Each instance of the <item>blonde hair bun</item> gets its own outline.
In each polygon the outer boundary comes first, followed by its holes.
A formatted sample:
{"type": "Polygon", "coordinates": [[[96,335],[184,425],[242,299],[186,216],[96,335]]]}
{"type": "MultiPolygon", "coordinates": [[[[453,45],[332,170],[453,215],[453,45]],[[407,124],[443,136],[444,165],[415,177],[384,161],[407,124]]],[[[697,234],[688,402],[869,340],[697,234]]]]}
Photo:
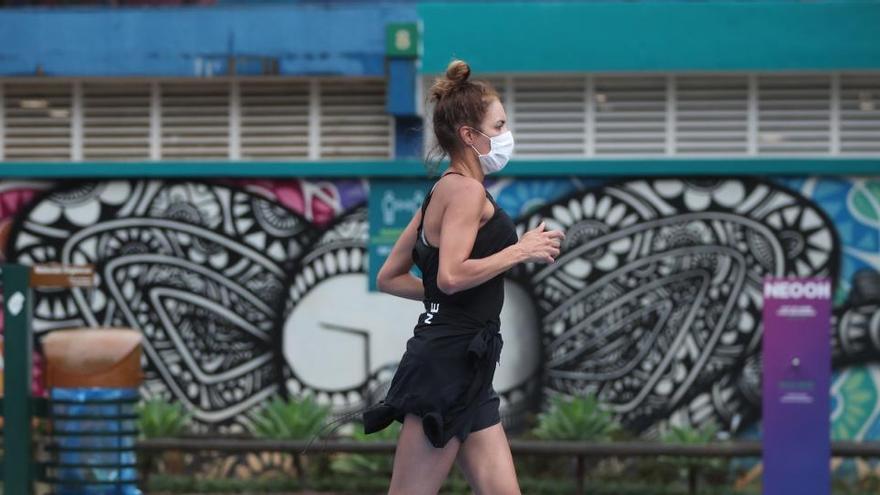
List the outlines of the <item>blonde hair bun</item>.
{"type": "Polygon", "coordinates": [[[438,78],[435,82],[430,91],[431,100],[436,102],[447,96],[451,91],[467,82],[471,72],[469,65],[464,61],[456,59],[449,63],[446,71],[445,78],[438,78]]]}
{"type": "Polygon", "coordinates": [[[468,80],[471,72],[469,65],[465,62],[461,60],[454,60],[447,66],[446,78],[454,84],[461,84],[468,80]]]}

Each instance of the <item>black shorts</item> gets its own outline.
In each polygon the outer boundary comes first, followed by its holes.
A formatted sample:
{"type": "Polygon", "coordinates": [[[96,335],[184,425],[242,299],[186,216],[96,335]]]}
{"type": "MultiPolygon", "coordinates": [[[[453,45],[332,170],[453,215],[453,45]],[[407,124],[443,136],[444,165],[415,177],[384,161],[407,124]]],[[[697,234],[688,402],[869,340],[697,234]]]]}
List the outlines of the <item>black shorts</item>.
{"type": "Polygon", "coordinates": [[[495,425],[501,422],[500,413],[500,399],[494,389],[490,389],[490,393],[482,400],[476,410],[470,432],[475,432],[495,425]]]}
{"type": "Polygon", "coordinates": [[[408,413],[422,418],[425,434],[435,447],[441,448],[454,436],[464,443],[469,433],[487,428],[500,422],[500,399],[491,386],[502,343],[497,326],[492,325],[479,329],[448,325],[437,325],[429,329],[417,330],[407,344],[407,350],[403,356],[384,400],[368,409],[363,415],[365,432],[370,433],[383,429],[395,420],[401,422],[408,413]]]}

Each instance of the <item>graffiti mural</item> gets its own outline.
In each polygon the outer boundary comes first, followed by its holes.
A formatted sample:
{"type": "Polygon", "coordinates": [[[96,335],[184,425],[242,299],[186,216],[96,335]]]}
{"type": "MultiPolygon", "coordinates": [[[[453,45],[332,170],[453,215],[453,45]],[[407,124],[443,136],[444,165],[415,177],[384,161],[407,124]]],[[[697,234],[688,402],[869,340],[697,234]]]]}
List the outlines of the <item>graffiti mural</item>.
{"type": "Polygon", "coordinates": [[[832,226],[819,210],[790,193],[762,182],[738,180],[704,180],[699,182],[667,179],[623,183],[580,192],[539,209],[520,225],[521,232],[543,221],[568,233],[560,257],[554,265],[524,268],[541,314],[545,357],[545,383],[547,390],[567,394],[594,394],[610,406],[630,429],[643,431],[695,398],[701,398],[691,416],[715,420],[730,429],[732,417],[746,406],[736,386],[719,387],[739,381],[725,376],[745,371],[747,359],[754,361],[759,350],[762,279],[766,276],[836,276],[838,252],[832,226]]]}
{"type": "MultiPolygon", "coordinates": [[[[522,265],[508,274],[502,324],[505,346],[495,385],[502,398],[504,423],[513,428],[524,426],[550,394],[596,394],[629,428],[649,436],[663,424],[716,422],[733,435],[749,435],[760,416],[761,281],[765,275],[831,276],[835,281],[833,425],[836,438],[880,438],[880,206],[880,181],[855,178],[791,178],[772,180],[749,178],[669,178],[599,181],[587,178],[501,179],[487,186],[523,232],[543,220],[567,233],[562,255],[554,265],[522,265]]],[[[0,193],[6,259],[26,263],[53,261],[96,264],[100,283],[95,290],[37,291],[34,324],[39,334],[66,327],[120,325],[145,332],[146,395],[174,398],[187,404],[203,430],[240,431],[250,425],[249,415],[271,394],[314,394],[341,416],[381,398],[421,309],[418,303],[368,291],[367,180],[248,180],[186,181],[135,180],[70,183],[9,183],[0,193]]]]}
{"type": "Polygon", "coordinates": [[[119,326],[138,328],[144,332],[148,376],[147,393],[166,392],[186,404],[200,422],[220,425],[244,419],[243,413],[276,391],[273,338],[276,312],[289,272],[316,234],[314,228],[300,216],[274,202],[252,194],[222,186],[190,182],[118,181],[60,186],[35,202],[29,210],[17,219],[7,246],[8,258],[27,264],[51,261],[95,264],[99,275],[98,289],[62,291],[42,290],[35,292],[34,331],[43,332],[62,327],[119,326]]]}

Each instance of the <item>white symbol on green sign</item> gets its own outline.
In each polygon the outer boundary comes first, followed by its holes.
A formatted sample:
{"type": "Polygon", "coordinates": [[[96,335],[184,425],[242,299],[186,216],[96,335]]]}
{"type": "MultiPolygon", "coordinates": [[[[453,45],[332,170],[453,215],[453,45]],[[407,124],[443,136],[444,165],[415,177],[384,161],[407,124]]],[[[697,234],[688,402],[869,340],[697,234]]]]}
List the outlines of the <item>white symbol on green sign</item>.
{"type": "Polygon", "coordinates": [[[17,316],[22,311],[24,304],[24,295],[20,292],[15,292],[9,299],[7,305],[9,311],[12,316],[17,316]]]}
{"type": "Polygon", "coordinates": [[[409,30],[405,29],[398,29],[395,34],[395,48],[402,51],[406,51],[410,49],[412,44],[411,36],[409,30]]]}

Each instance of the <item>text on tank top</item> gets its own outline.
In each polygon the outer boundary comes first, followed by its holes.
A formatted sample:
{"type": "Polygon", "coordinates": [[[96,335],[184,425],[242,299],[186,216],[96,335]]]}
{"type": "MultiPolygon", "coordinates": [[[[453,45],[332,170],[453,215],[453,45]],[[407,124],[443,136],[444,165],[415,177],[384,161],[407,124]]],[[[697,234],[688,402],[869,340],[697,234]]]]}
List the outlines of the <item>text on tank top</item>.
{"type": "MultiPolygon", "coordinates": [[[[425,215],[433,193],[433,189],[426,197],[421,208],[421,220],[418,228],[417,239],[412,254],[413,262],[421,270],[425,296],[424,302],[426,311],[443,306],[445,315],[461,315],[463,318],[477,322],[498,321],[504,298],[503,273],[475,287],[449,295],[438,289],[437,280],[439,265],[439,249],[429,244],[423,233],[425,215]]],[[[494,209],[494,214],[477,232],[469,259],[478,259],[490,256],[517,242],[516,230],[512,220],[496,203],[487,189],[486,194],[494,209]]],[[[448,174],[463,175],[452,172],[448,174]]]]}

